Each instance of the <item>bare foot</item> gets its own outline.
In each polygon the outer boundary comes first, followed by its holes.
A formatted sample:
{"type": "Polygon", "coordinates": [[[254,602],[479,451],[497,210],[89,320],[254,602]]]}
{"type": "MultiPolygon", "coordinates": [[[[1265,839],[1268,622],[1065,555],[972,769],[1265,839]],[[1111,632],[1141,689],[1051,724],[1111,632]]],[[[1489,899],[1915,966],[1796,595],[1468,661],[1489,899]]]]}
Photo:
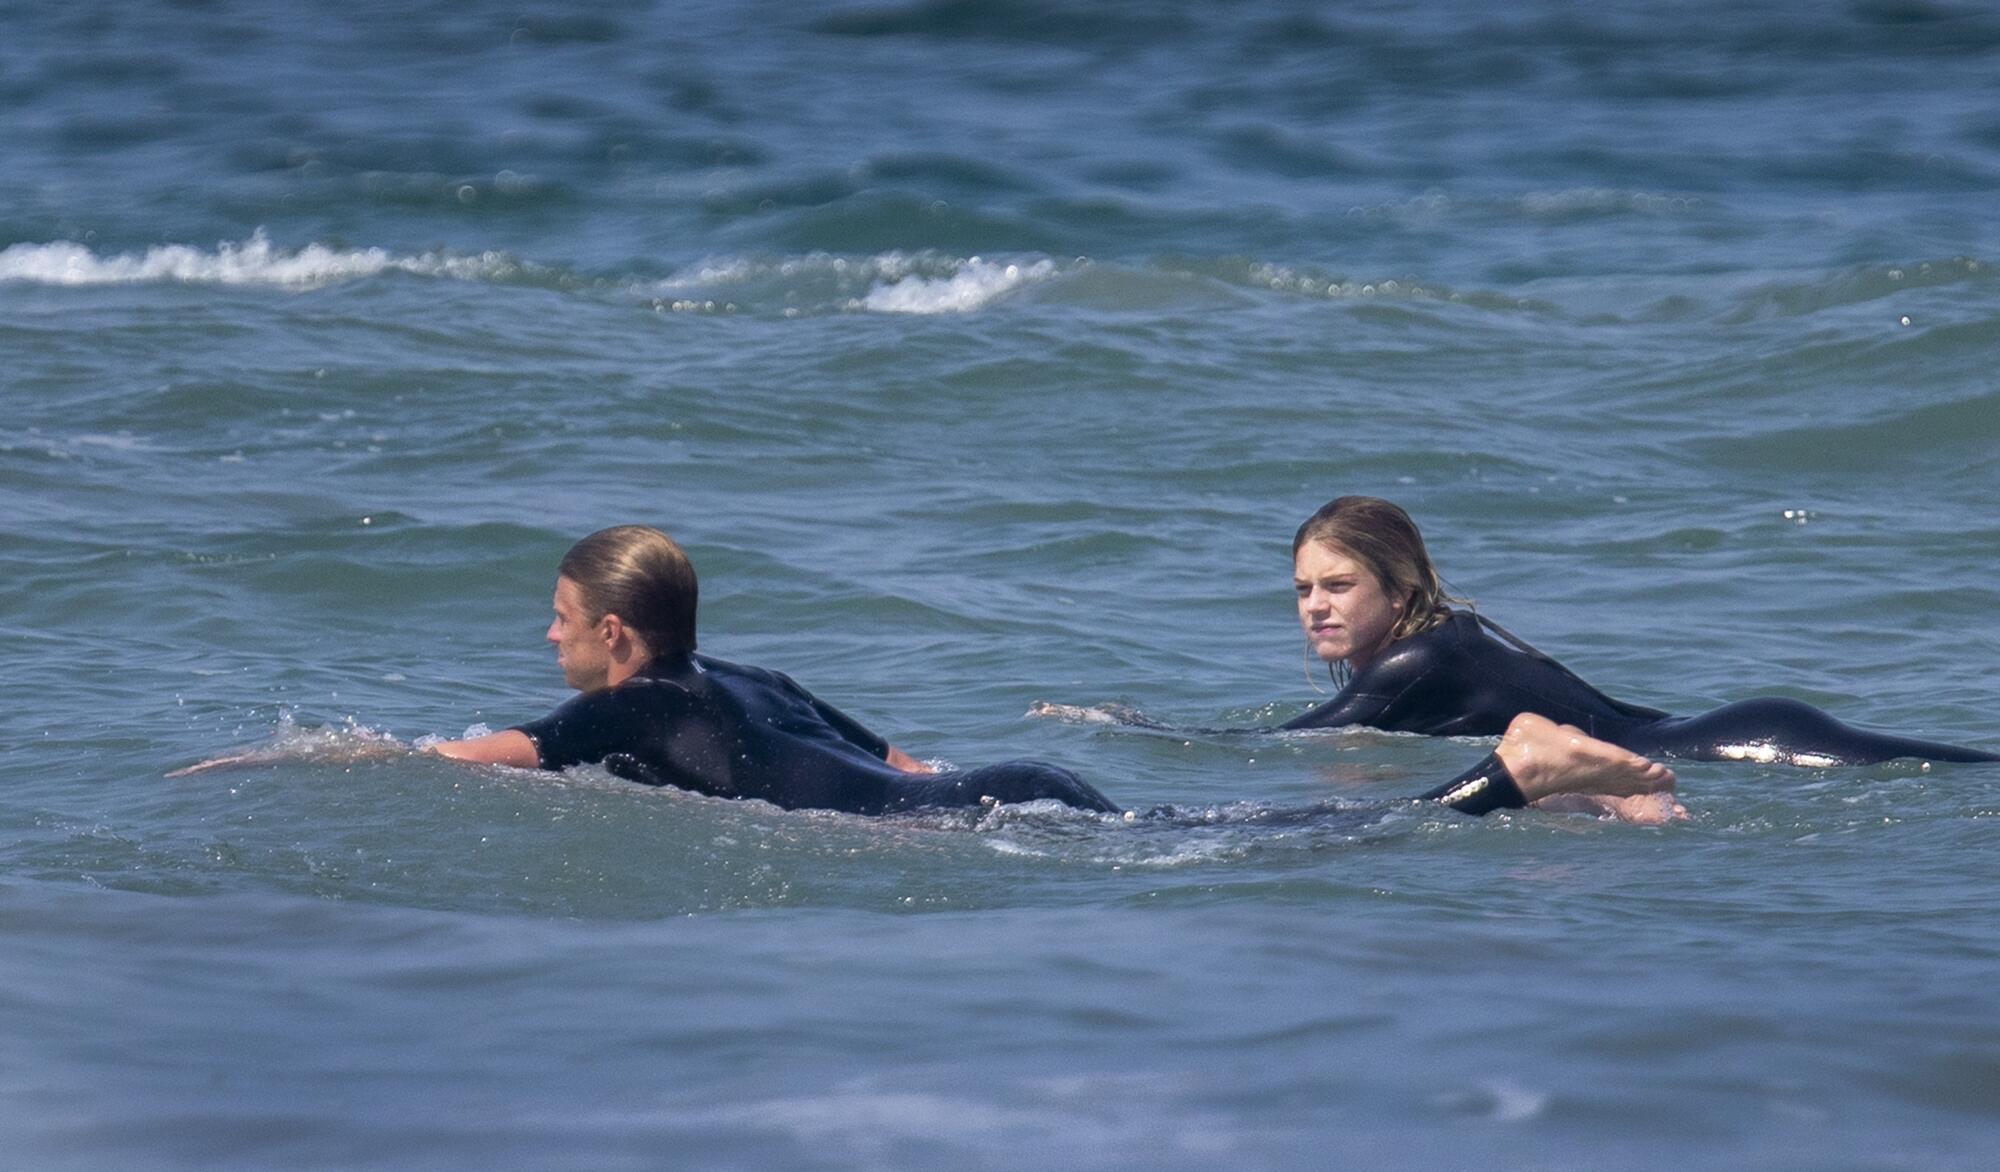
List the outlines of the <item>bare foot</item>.
{"type": "Polygon", "coordinates": [[[1592,737],[1573,726],[1557,724],[1539,715],[1524,713],[1513,719],[1495,751],[1530,803],[1559,794],[1579,794],[1621,799],[1672,793],[1675,778],[1671,770],[1627,750],[1592,737]]]}

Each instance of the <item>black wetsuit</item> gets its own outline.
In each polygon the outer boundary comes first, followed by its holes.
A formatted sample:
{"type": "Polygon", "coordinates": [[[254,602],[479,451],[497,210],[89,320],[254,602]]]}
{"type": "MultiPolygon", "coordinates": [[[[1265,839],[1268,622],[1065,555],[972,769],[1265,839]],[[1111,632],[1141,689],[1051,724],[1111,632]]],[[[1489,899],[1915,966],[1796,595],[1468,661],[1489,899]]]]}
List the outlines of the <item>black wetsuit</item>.
{"type": "MultiPolygon", "coordinates": [[[[1007,804],[1052,799],[1084,810],[1117,814],[1120,808],[1066,768],[1020,760],[969,770],[930,775],[907,773],[886,763],[889,743],[781,674],[698,655],[657,656],[639,674],[611,688],[580,694],[538,720],[515,727],[533,740],[543,769],[600,763],[617,776],[651,785],[668,785],[720,797],[760,799],[788,809],[823,809],[862,814],[973,806],[987,799],[1007,804]]],[[[1469,813],[1522,804],[1519,791],[1496,758],[1489,757],[1470,772],[1425,796],[1469,813]]]]}
{"type": "Polygon", "coordinates": [[[1352,679],[1333,700],[1283,725],[1287,730],[1355,725],[1435,735],[1500,735],[1514,716],[1527,711],[1579,727],[1591,735],[1648,756],[1668,756],[1699,760],[1766,759],[1798,764],[1865,764],[1907,756],[1942,761],[2000,761],[2000,755],[1962,747],[1857,730],[1802,702],[1774,697],[1741,701],[1698,716],[1682,717],[1612,699],[1555,661],[1481,617],[1454,611],[1439,627],[1399,640],[1352,679]]]}
{"type": "Polygon", "coordinates": [[[1067,769],[1026,760],[936,775],[906,773],[885,762],[889,743],[781,674],[698,655],[657,656],[638,675],[612,688],[580,694],[543,718],[517,727],[535,742],[542,767],[552,769],[599,762],[618,776],[652,785],[668,785],[721,797],[760,799],[788,809],[807,808],[874,814],[921,808],[971,806],[988,797],[1009,804],[1050,798],[1086,810],[1116,812],[1119,808],[1067,769]]]}

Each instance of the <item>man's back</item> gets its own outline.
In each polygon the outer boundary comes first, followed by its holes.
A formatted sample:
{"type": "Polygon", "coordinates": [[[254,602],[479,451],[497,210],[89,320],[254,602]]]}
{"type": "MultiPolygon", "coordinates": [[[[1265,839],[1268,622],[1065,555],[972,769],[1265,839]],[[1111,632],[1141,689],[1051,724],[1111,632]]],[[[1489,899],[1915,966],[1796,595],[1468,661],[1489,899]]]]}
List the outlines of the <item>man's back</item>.
{"type": "Polygon", "coordinates": [[[821,808],[876,814],[891,805],[891,791],[904,774],[885,762],[886,741],[779,673],[698,655],[660,657],[618,686],[579,695],[541,719],[517,727],[535,742],[544,768],[601,762],[618,776],[654,785],[670,785],[716,796],[760,799],[788,808],[821,808]]]}

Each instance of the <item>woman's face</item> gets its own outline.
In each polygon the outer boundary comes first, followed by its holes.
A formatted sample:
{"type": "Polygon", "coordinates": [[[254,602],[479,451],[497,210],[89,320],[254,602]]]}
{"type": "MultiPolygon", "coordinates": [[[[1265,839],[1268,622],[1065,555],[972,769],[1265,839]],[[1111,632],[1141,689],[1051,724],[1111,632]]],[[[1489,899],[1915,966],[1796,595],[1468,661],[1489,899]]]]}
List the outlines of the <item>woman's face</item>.
{"type": "Polygon", "coordinates": [[[1391,641],[1390,633],[1403,612],[1403,601],[1391,599],[1375,575],[1344,551],[1318,541],[1307,541],[1296,554],[1294,583],[1300,620],[1312,652],[1327,663],[1344,660],[1357,672],[1373,661],[1391,641]]]}

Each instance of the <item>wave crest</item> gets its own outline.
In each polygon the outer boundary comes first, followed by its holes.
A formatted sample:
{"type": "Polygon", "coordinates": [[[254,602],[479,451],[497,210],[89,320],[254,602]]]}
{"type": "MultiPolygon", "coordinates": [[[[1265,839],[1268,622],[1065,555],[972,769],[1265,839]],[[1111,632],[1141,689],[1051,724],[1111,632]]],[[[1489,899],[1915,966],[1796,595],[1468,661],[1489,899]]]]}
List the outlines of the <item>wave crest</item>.
{"type": "Polygon", "coordinates": [[[990,262],[974,256],[957,272],[937,279],[913,275],[876,288],[860,300],[860,307],[871,311],[916,314],[959,313],[974,311],[1022,285],[1054,275],[1054,263],[1045,259],[1026,265],[990,262]]]}
{"type": "Polygon", "coordinates": [[[288,252],[273,246],[261,228],[243,243],[221,242],[211,252],[183,244],[157,245],[140,254],[99,255],[86,245],[70,241],[13,245],[0,251],[0,281],[66,286],[89,286],[174,282],[244,286],[311,288],[393,272],[466,280],[507,278],[523,271],[523,264],[495,251],[462,257],[439,252],[399,256],[381,248],[339,249],[316,243],[288,252]]]}
{"type": "Polygon", "coordinates": [[[772,260],[710,258],[658,284],[657,292],[673,295],[656,301],[656,308],[681,311],[712,308],[725,288],[753,304],[773,299],[787,303],[787,316],[833,311],[928,315],[974,312],[1016,290],[1063,275],[1063,269],[1047,257],[1014,261],[891,251],[868,257],[848,257],[822,253],[772,260]]]}

